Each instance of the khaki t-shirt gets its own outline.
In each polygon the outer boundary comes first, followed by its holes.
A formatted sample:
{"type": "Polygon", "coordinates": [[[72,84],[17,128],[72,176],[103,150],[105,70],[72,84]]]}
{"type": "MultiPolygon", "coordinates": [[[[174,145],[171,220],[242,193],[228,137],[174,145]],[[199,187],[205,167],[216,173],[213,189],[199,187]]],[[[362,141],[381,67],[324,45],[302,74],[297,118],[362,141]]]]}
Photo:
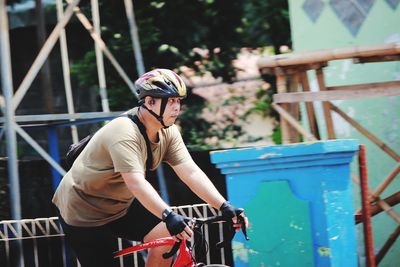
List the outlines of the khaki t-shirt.
{"type": "MultiPolygon", "coordinates": [[[[57,189],[53,198],[53,202],[58,208],[63,218],[68,224],[76,226],[99,226],[124,216],[134,197],[124,182],[120,172],[138,172],[145,173],[147,154],[146,142],[135,123],[127,117],[119,117],[109,122],[98,131],[75,161],[72,167],[63,178],[57,189]]],[[[177,165],[191,159],[190,155],[176,126],[174,125],[166,129],[162,129],[158,132],[159,138],[158,143],[150,143],[153,156],[152,171],[163,161],[172,166],[177,165]]],[[[127,112],[133,115],[137,113],[137,107],[127,112]]]]}

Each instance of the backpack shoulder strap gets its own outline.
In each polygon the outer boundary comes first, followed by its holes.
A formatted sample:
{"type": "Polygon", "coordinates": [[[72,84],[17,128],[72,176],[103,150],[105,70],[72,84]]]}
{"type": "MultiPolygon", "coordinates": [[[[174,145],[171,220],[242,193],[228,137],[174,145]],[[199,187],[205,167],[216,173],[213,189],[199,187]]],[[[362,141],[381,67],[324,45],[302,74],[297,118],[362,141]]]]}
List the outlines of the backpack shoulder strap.
{"type": "Polygon", "coordinates": [[[139,119],[137,115],[134,115],[128,114],[128,116],[138,127],[141,133],[145,140],[146,144],[147,151],[146,170],[150,170],[151,166],[152,168],[153,161],[153,157],[151,149],[150,142],[147,135],[145,126],[143,124],[139,119]]]}

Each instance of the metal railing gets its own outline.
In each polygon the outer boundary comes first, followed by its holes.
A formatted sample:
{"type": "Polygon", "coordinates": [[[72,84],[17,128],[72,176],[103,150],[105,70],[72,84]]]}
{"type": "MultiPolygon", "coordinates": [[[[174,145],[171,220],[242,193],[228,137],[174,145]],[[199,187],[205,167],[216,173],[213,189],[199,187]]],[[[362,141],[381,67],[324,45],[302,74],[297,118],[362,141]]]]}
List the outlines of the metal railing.
{"type": "MultiPolygon", "coordinates": [[[[76,259],[65,241],[64,235],[57,216],[48,218],[27,219],[19,220],[6,220],[0,221],[0,267],[23,267],[27,266],[42,267],[80,267],[79,263],[76,259]]],[[[211,244],[215,243],[223,239],[223,232],[222,223],[214,226],[204,226],[204,236],[209,249],[201,252],[201,261],[210,265],[211,262],[225,264],[226,260],[225,250],[223,249],[216,251],[211,248],[211,244]]],[[[207,217],[217,215],[217,211],[205,204],[174,207],[174,210],[183,215],[190,217],[207,217]]],[[[120,259],[120,267],[134,266],[137,267],[144,265],[146,253],[135,253],[130,256],[126,256],[120,259]]],[[[133,242],[119,239],[118,244],[119,249],[129,246],[133,242]]]]}

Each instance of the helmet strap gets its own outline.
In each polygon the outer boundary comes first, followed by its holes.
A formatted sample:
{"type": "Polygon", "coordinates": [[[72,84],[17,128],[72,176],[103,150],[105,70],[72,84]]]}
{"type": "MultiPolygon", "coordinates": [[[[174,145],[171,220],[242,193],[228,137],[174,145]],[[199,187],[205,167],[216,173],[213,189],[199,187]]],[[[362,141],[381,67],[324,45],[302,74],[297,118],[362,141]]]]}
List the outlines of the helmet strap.
{"type": "Polygon", "coordinates": [[[157,114],[152,110],[147,107],[143,101],[142,106],[161,123],[164,129],[168,128],[170,126],[166,126],[163,120],[163,116],[166,106],[168,102],[168,98],[161,98],[162,102],[161,101],[160,111],[160,115],[157,114]]]}

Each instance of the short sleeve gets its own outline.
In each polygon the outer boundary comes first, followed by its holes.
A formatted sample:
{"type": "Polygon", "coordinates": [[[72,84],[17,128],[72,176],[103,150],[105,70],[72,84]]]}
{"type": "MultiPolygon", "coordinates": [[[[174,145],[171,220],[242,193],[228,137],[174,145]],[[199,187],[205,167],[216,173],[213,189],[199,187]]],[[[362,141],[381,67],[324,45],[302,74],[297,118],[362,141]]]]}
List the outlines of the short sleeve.
{"type": "Polygon", "coordinates": [[[164,161],[168,163],[169,165],[174,166],[178,165],[184,162],[192,159],[191,156],[188,151],[186,146],[183,141],[182,137],[179,131],[175,125],[172,127],[170,127],[168,146],[164,159],[164,161]]]}
{"type": "Polygon", "coordinates": [[[145,173],[145,162],[147,155],[145,151],[141,146],[140,142],[132,140],[124,140],[113,144],[109,147],[109,151],[111,158],[113,162],[114,170],[116,172],[138,172],[145,173]]]}

